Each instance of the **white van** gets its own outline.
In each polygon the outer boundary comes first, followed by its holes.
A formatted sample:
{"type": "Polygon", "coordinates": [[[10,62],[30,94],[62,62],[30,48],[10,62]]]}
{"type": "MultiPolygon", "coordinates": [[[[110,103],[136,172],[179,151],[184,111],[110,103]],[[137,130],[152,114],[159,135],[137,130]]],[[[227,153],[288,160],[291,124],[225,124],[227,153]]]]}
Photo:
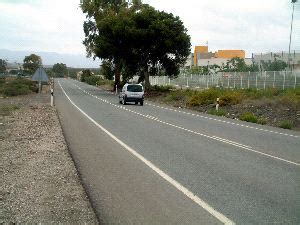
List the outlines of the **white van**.
{"type": "Polygon", "coordinates": [[[144,90],[142,85],[140,84],[125,84],[122,89],[122,90],[119,95],[119,101],[120,103],[125,105],[128,102],[133,102],[136,104],[140,103],[141,107],[143,105],[144,99],[144,90]]]}

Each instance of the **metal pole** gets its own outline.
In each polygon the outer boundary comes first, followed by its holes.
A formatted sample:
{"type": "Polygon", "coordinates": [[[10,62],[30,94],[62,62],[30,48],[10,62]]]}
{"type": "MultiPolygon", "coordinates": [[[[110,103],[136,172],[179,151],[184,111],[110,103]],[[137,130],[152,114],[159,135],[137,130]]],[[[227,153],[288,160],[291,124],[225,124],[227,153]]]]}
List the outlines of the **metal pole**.
{"type": "Polygon", "coordinates": [[[243,88],[243,79],[242,75],[240,75],[241,87],[242,90],[243,88]]]}
{"type": "Polygon", "coordinates": [[[234,90],[236,86],[236,71],[234,74],[234,90]]]}
{"type": "Polygon", "coordinates": [[[266,87],[266,72],[265,70],[264,83],[264,91],[266,87]]]}
{"type": "Polygon", "coordinates": [[[249,90],[250,87],[250,80],[249,82],[250,76],[250,70],[249,72],[247,81],[248,85],[247,83],[248,87],[249,90]]]}
{"type": "Polygon", "coordinates": [[[258,89],[257,82],[257,73],[256,76],[256,89],[258,89]]]}
{"type": "Polygon", "coordinates": [[[274,74],[273,77],[274,75],[273,80],[273,88],[275,88],[275,80],[276,72],[274,70],[274,74]]]}
{"type": "Polygon", "coordinates": [[[291,41],[293,26],[293,20],[294,10],[294,6],[295,4],[294,3],[298,1],[296,0],[292,0],[293,7],[292,14],[291,27],[290,32],[289,47],[289,54],[288,58],[289,68],[290,70],[290,55],[291,41]]]}
{"type": "Polygon", "coordinates": [[[285,88],[285,82],[286,72],[285,70],[284,74],[283,87],[283,91],[285,88]]]}
{"type": "Polygon", "coordinates": [[[294,89],[296,89],[297,78],[296,73],[297,72],[294,72],[295,76],[295,78],[294,89]]]}

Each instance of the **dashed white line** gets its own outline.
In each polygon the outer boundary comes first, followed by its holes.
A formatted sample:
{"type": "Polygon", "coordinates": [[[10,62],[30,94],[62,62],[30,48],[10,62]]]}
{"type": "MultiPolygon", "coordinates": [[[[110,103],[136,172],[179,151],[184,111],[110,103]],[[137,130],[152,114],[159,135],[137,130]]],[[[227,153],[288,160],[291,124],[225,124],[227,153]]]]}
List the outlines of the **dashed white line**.
{"type": "Polygon", "coordinates": [[[206,119],[211,120],[212,120],[216,121],[233,125],[237,126],[246,127],[251,129],[255,129],[260,131],[272,133],[281,135],[288,136],[292,137],[299,138],[299,136],[285,133],[270,130],[254,127],[247,125],[245,125],[237,123],[230,122],[222,120],[209,117],[200,115],[198,114],[190,114],[190,113],[179,110],[173,109],[171,108],[158,106],[154,104],[148,103],[144,103],[146,104],[150,106],[151,106],[167,110],[177,112],[184,114],[186,114],[206,119]]]}
{"type": "Polygon", "coordinates": [[[66,93],[58,80],[58,82],[63,92],[72,105],[76,108],[95,125],[104,132],[110,137],[118,143],[125,149],[145,164],[154,171],[161,177],[168,182],[178,190],[197,204],[221,222],[225,224],[236,224],[231,220],[229,219],[224,215],[216,210],[203,200],[171,177],[166,173],[160,169],[151,162],[141,155],[118,138],[98,123],[80,108],[74,103],[66,93]]]}

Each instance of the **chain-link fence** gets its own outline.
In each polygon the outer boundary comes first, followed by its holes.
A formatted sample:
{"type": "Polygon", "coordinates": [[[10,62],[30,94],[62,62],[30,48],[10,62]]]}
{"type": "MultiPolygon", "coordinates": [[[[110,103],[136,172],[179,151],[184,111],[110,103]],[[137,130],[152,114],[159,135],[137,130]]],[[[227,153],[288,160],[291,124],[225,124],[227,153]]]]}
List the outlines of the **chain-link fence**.
{"type": "Polygon", "coordinates": [[[211,87],[218,87],[229,88],[246,89],[250,88],[261,89],[265,89],[270,87],[284,89],[292,88],[294,89],[300,86],[300,71],[296,72],[282,71],[267,71],[263,72],[220,72],[216,74],[205,75],[195,74],[185,75],[187,74],[180,74],[177,78],[171,79],[167,77],[163,76],[154,76],[150,77],[150,81],[151,85],[170,85],[180,87],[192,88],[196,88],[203,89],[211,87]]]}

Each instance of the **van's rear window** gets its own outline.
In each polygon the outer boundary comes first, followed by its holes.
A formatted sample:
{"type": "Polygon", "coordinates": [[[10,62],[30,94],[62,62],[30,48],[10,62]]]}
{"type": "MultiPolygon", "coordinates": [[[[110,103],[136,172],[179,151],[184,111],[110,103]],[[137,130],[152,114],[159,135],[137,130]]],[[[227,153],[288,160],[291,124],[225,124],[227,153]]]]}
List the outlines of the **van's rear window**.
{"type": "Polygon", "coordinates": [[[127,87],[127,91],[132,92],[142,92],[143,91],[143,87],[140,85],[128,85],[127,87]]]}

